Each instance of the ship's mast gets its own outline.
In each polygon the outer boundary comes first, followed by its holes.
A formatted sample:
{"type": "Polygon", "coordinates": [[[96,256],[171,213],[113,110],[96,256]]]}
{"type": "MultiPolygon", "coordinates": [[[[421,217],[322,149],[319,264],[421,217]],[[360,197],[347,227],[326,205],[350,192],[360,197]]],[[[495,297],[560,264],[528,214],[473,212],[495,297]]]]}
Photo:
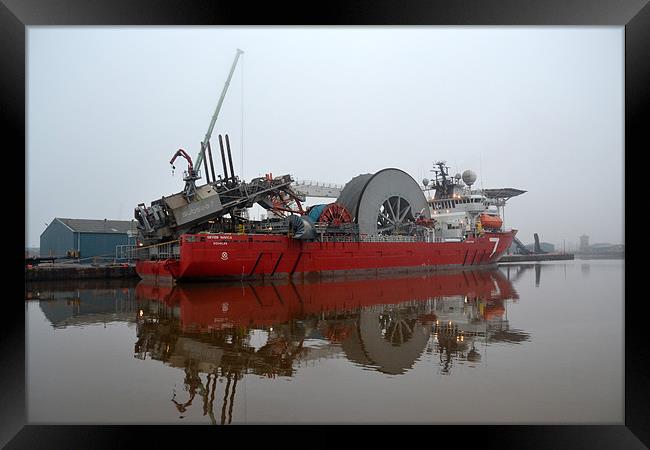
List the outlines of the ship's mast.
{"type": "Polygon", "coordinates": [[[434,165],[434,169],[431,170],[435,175],[434,187],[435,191],[435,198],[441,198],[450,196],[453,192],[453,179],[448,179],[448,171],[449,167],[447,166],[445,161],[437,161],[434,165]]]}

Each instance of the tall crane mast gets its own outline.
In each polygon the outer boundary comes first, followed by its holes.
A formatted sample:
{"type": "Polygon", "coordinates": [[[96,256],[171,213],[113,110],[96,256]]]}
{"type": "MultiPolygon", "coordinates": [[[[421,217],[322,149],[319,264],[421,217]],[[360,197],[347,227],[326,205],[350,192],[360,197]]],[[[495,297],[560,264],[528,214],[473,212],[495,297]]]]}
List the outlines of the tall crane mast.
{"type": "Polygon", "coordinates": [[[195,161],[194,167],[200,168],[202,162],[204,157],[205,149],[209,141],[216,121],[224,100],[226,94],[240,55],[244,53],[241,49],[238,48],[228,76],[223,89],[205,136],[202,142],[201,149],[195,161]]]}

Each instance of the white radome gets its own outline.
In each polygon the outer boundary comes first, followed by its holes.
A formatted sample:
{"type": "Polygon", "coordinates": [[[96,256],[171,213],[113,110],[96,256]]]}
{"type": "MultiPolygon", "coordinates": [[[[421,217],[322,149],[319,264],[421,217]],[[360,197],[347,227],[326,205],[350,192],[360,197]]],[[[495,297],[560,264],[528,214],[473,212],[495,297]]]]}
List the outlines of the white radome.
{"type": "Polygon", "coordinates": [[[475,182],[477,178],[476,174],[472,171],[468,169],[463,172],[462,176],[462,180],[469,186],[471,186],[475,182]]]}

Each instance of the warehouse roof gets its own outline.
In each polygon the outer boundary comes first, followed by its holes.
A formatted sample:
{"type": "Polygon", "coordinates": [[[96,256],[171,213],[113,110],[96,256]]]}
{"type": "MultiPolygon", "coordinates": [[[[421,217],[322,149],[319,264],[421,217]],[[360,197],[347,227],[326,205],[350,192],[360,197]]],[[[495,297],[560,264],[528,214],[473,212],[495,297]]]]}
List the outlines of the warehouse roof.
{"type": "Polygon", "coordinates": [[[130,221],[99,219],[82,219],[60,218],[54,218],[61,222],[71,229],[76,232],[97,233],[119,233],[124,234],[129,230],[134,232],[137,231],[136,224],[137,223],[134,219],[130,221]]]}

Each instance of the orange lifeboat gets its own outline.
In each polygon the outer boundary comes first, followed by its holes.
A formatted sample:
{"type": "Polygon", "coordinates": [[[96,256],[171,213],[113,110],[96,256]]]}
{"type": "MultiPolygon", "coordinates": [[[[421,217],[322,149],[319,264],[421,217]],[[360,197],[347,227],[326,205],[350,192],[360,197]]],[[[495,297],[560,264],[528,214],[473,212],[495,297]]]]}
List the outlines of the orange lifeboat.
{"type": "Polygon", "coordinates": [[[502,220],[499,216],[495,215],[481,214],[479,218],[481,223],[482,227],[488,229],[500,229],[502,225],[502,220]]]}

